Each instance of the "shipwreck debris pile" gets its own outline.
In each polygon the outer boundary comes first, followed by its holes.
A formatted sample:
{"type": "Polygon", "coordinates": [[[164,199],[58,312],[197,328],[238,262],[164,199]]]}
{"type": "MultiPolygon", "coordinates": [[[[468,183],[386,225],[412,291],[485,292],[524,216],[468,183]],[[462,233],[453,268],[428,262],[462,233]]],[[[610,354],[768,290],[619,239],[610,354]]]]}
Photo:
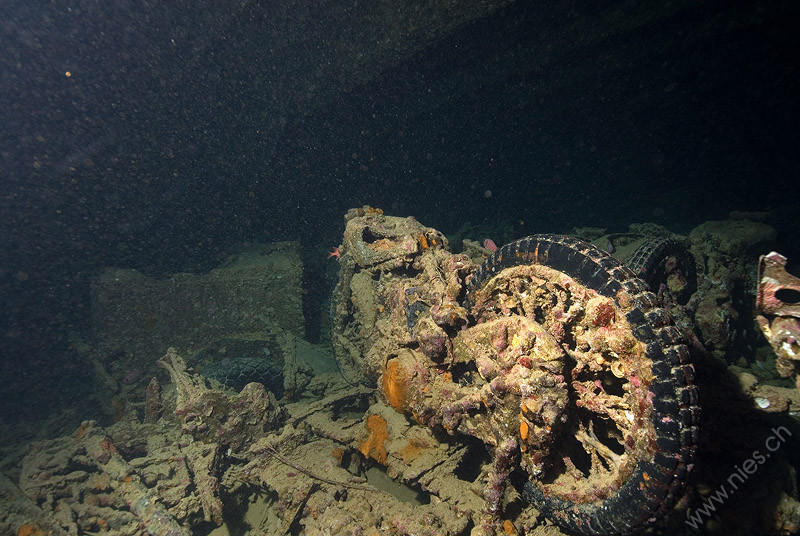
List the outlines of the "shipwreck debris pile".
{"type": "MultiPolygon", "coordinates": [[[[745,349],[755,336],[744,333],[749,270],[735,257],[771,234],[763,226],[741,234],[741,222],[710,222],[682,238],[650,225],[617,235],[595,235],[626,264],[590,243],[564,235],[533,235],[490,251],[473,244],[465,255],[451,252],[445,235],[410,218],[391,217],[369,206],[348,211],[340,259],[340,277],[332,298],[332,339],[339,371],[299,334],[253,312],[241,301],[236,314],[257,323],[240,333],[230,324],[193,345],[185,341],[152,364],[157,376],[135,369],[124,376],[107,361],[95,360],[125,403],[114,409],[114,425],[85,421],[72,434],[31,444],[14,479],[0,478],[0,529],[14,533],[170,535],[205,533],[219,527],[242,534],[410,534],[436,536],[556,535],[561,527],[580,534],[634,533],[662,524],[675,533],[684,528],[680,516],[711,493],[727,467],[694,466],[704,445],[723,452],[739,425],[767,431],[765,417],[791,419],[798,409],[796,388],[774,382],[765,364],[746,369],[745,349]],[[700,419],[699,404],[704,401],[717,411],[700,419]]],[[[795,380],[793,304],[778,290],[797,286],[774,253],[762,258],[759,293],[762,328],[776,351],[780,373],[795,380]]],[[[742,513],[768,501],[778,507],[742,527],[773,525],[775,535],[791,532],[800,522],[796,490],[777,475],[792,473],[786,446],[761,473],[770,491],[751,501],[743,489],[731,502],[742,513]]],[[[95,357],[126,338],[115,336],[85,352],[95,357]]],[[[731,524],[713,517],[705,528],[730,533],[731,524]]],[[[266,248],[244,269],[249,274],[265,261],[266,248]]],[[[153,350],[128,352],[119,358],[128,363],[153,350]]]]}

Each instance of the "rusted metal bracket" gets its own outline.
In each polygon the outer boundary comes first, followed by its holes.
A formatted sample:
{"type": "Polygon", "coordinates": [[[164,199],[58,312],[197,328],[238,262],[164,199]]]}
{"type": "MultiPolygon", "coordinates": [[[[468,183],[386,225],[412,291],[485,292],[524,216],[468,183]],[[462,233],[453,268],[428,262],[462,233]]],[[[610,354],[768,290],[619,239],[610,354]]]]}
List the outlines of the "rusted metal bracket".
{"type": "Polygon", "coordinates": [[[758,286],[756,302],[757,307],[762,313],[775,315],[800,317],[800,278],[793,276],[786,271],[787,258],[774,251],[766,255],[762,255],[759,260],[758,281],[758,286]],[[778,296],[778,292],[787,290],[792,294],[796,293],[798,299],[794,301],[787,301],[778,296]]]}
{"type": "MultiPolygon", "coordinates": [[[[762,314],[757,316],[758,325],[778,357],[776,364],[778,372],[785,377],[797,374],[800,367],[800,279],[786,271],[787,258],[775,251],[760,257],[759,264],[756,306],[762,314]],[[763,315],[770,315],[770,319],[763,315]]],[[[800,376],[797,376],[799,390],[800,388],[800,376]]]]}

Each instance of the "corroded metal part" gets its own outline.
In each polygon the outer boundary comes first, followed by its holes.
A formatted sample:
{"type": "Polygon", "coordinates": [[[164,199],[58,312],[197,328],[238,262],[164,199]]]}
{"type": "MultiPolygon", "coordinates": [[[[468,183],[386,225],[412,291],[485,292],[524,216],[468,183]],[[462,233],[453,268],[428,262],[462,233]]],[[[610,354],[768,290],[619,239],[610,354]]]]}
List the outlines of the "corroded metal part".
{"type": "Polygon", "coordinates": [[[759,264],[758,287],[756,299],[756,304],[759,310],[765,314],[800,317],[800,300],[789,302],[781,299],[777,294],[782,291],[788,291],[800,296],[800,278],[793,276],[786,271],[787,258],[775,251],[760,257],[759,264]]]}
{"type": "Polygon", "coordinates": [[[340,276],[332,298],[333,344],[340,369],[349,382],[374,385],[386,361],[386,356],[396,353],[398,348],[412,344],[415,336],[432,336],[409,332],[409,320],[406,306],[410,290],[417,287],[425,289],[424,295],[416,296],[420,308],[433,308],[441,314],[448,313],[450,323],[465,322],[466,313],[452,294],[459,287],[458,278],[465,275],[463,269],[470,265],[468,259],[451,256],[447,250],[447,242],[442,234],[410,218],[384,216],[380,210],[369,207],[348,210],[343,243],[340,249],[340,276]],[[446,272],[439,270],[438,259],[451,264],[452,269],[446,272]]]}
{"type": "Polygon", "coordinates": [[[759,327],[777,356],[776,365],[777,371],[784,377],[795,376],[797,386],[800,390],[800,337],[800,278],[794,276],[786,271],[787,258],[775,251],[760,257],[759,264],[758,287],[756,297],[756,306],[763,314],[756,317],[759,327]],[[786,301],[791,296],[795,297],[795,301],[786,301]]]}
{"type": "Polygon", "coordinates": [[[757,321],[761,330],[776,353],[779,359],[777,364],[779,372],[784,376],[790,375],[785,373],[789,369],[783,370],[781,360],[797,361],[800,360],[800,318],[790,317],[776,317],[770,321],[765,317],[759,314],[757,321]]]}

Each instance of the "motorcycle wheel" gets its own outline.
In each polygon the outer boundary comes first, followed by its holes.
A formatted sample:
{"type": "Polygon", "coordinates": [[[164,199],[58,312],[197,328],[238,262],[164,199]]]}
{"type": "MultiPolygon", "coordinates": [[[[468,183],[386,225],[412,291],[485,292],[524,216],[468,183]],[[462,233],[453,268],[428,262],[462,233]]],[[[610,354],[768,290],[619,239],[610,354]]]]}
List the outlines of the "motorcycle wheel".
{"type": "Polygon", "coordinates": [[[537,234],[509,243],[490,255],[469,282],[465,301],[475,322],[484,322],[503,315],[523,314],[542,324],[559,341],[569,358],[564,374],[571,400],[545,461],[526,464],[524,452],[521,465],[528,472],[521,495],[547,517],[564,528],[588,535],[629,534],[654,525],[670,511],[682,493],[687,473],[691,470],[698,433],[698,395],[688,349],[668,313],[661,308],[646,282],[609,254],[581,240],[561,235],[537,234]]]}

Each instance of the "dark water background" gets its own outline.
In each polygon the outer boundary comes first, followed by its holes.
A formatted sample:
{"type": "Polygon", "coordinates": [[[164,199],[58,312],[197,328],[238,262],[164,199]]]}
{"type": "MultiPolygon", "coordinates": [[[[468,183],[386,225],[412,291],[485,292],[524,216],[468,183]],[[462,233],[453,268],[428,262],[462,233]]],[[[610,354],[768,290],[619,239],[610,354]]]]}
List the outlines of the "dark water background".
{"type": "Polygon", "coordinates": [[[395,36],[402,44],[392,47],[369,37],[376,20],[358,17],[359,4],[252,2],[28,2],[5,0],[0,8],[0,167],[0,368],[5,416],[49,409],[43,404],[68,404],[81,396],[67,334],[88,328],[88,282],[104,266],[135,268],[151,275],[208,270],[246,241],[300,240],[309,277],[308,300],[319,302],[331,291],[318,276],[327,272],[326,251],[340,242],[345,210],[368,203],[395,215],[410,215],[449,234],[468,223],[521,236],[537,232],[567,232],[576,226],[598,226],[621,232],[632,222],[653,221],[683,233],[704,220],[726,218],[730,211],[769,211],[768,222],[779,230],[777,247],[791,258],[800,256],[798,223],[800,6],[795,2],[565,2],[543,9],[540,2],[517,2],[432,39],[395,36]],[[339,32],[354,33],[350,49],[339,32]]]}

